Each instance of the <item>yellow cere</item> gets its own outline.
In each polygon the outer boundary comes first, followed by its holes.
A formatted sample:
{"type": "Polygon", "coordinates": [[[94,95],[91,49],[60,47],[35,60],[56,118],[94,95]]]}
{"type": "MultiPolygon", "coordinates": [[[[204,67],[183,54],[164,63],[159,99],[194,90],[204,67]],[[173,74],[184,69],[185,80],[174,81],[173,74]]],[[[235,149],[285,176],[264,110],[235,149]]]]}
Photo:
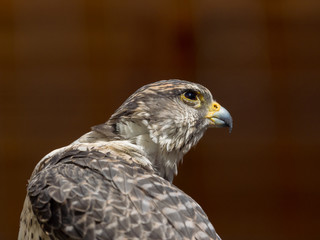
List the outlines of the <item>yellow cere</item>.
{"type": "Polygon", "coordinates": [[[219,111],[221,107],[220,104],[216,103],[218,102],[213,102],[209,109],[208,113],[206,117],[209,118],[210,118],[214,115],[213,114],[219,111]]]}

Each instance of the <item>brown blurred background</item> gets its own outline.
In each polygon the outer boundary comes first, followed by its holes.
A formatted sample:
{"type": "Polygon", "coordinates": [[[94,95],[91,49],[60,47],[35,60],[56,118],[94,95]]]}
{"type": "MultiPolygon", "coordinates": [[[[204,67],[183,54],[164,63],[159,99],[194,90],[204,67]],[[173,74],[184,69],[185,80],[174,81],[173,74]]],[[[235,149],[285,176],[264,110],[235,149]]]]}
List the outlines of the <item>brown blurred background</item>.
{"type": "Polygon", "coordinates": [[[37,162],[48,152],[71,142],[89,130],[90,126],[104,122],[131,93],[144,84],[163,79],[179,78],[202,83],[212,91],[217,100],[231,112],[234,118],[234,130],[231,135],[224,129],[210,129],[200,143],[185,158],[174,183],[199,202],[224,240],[283,240],[320,239],[320,137],[319,87],[320,82],[320,0],[273,0],[214,1],[206,0],[118,1],[96,0],[44,1],[0,0],[0,177],[0,239],[17,239],[19,217],[26,191],[27,180],[37,162]]]}

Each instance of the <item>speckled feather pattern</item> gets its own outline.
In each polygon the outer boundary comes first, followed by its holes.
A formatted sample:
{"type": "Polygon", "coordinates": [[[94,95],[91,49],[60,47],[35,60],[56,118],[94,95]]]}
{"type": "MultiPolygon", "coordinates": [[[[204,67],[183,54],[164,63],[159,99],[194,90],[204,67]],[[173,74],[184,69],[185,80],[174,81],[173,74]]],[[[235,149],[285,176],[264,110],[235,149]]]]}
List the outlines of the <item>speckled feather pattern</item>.
{"type": "Polygon", "coordinates": [[[20,220],[19,240],[78,239],[210,239],[216,240],[220,239],[205,213],[195,201],[171,183],[177,171],[177,166],[186,152],[199,141],[209,124],[205,116],[213,100],[210,92],[201,85],[179,80],[167,80],[147,85],[139,89],[124,102],[105,124],[93,127],[91,132],[87,133],[71,144],[50,153],[37,164],[28,183],[27,194],[20,220]],[[189,89],[202,94],[204,100],[201,108],[190,107],[181,101],[180,94],[189,89]]]}
{"type": "Polygon", "coordinates": [[[53,157],[52,160],[55,164],[37,173],[29,183],[28,194],[34,212],[42,228],[48,235],[58,239],[198,239],[218,239],[213,228],[204,212],[196,202],[169,182],[158,176],[148,167],[144,168],[132,161],[120,158],[108,152],[104,153],[94,150],[89,151],[69,150],[53,157]]]}

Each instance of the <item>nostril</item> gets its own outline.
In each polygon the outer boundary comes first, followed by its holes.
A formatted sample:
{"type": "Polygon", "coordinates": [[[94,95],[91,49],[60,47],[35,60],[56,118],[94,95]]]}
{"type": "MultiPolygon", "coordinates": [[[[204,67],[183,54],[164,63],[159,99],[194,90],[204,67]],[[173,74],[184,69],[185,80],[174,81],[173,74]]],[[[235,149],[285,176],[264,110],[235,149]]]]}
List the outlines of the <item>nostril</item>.
{"type": "Polygon", "coordinates": [[[213,104],[213,108],[216,110],[220,109],[219,108],[219,105],[217,104],[213,104]]]}

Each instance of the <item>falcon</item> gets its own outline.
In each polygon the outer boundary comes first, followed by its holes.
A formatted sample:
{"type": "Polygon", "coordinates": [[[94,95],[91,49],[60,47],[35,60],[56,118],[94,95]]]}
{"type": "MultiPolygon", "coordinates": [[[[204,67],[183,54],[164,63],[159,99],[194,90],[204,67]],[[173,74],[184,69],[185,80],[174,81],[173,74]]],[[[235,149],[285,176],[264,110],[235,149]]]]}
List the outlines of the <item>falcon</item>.
{"type": "Polygon", "coordinates": [[[44,157],[36,166],[28,183],[26,196],[20,220],[19,240],[76,239],[188,239],[220,239],[204,211],[192,198],[172,184],[173,179],[177,172],[177,166],[184,156],[200,139],[208,127],[228,127],[232,130],[232,119],[228,111],[216,102],[208,89],[198,84],[180,80],[163,80],[143,86],[130,96],[110,118],[106,123],[92,127],[91,131],[69,145],[53,151],[44,157]]]}

